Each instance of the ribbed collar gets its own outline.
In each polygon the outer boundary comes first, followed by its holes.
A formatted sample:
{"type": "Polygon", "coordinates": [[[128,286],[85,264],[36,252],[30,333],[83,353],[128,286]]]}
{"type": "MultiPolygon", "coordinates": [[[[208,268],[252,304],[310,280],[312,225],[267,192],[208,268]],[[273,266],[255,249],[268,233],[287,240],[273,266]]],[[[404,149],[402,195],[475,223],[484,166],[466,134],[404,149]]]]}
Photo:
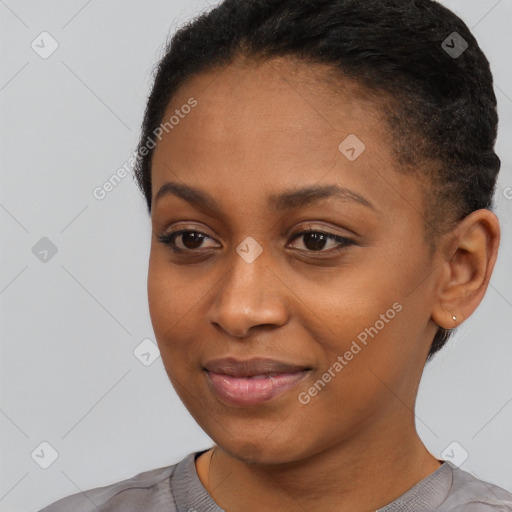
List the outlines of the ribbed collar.
{"type": "Polygon", "coordinates": [[[195,463],[195,459],[200,455],[208,450],[195,452],[188,455],[177,464],[175,469],[172,474],[170,484],[176,507],[179,512],[189,512],[193,511],[202,512],[225,512],[213,500],[202,484],[197,474],[195,463]]]}
{"type": "Polygon", "coordinates": [[[411,489],[391,503],[375,512],[409,512],[412,510],[435,511],[446,498],[452,486],[453,478],[453,474],[452,469],[448,462],[444,462],[439,468],[412,487],[411,489]]]}
{"type": "MultiPolygon", "coordinates": [[[[177,464],[171,476],[170,484],[176,507],[179,512],[189,512],[194,510],[200,512],[225,512],[214,501],[202,484],[197,474],[194,460],[206,450],[189,454],[177,464]]],[[[391,503],[375,512],[409,512],[413,510],[435,510],[446,498],[452,486],[453,476],[452,469],[448,462],[444,462],[438,469],[419,482],[408,491],[391,503]]]]}

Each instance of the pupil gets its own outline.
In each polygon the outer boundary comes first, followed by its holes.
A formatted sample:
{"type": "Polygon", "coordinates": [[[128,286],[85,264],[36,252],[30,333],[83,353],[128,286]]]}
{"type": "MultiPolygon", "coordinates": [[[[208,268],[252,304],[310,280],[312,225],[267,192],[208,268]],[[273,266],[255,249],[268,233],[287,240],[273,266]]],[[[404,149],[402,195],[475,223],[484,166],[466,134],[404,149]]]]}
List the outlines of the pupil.
{"type": "Polygon", "coordinates": [[[305,239],[304,244],[308,249],[313,250],[319,250],[324,248],[326,240],[326,235],[319,233],[309,233],[304,235],[305,239]],[[311,243],[308,243],[308,239],[311,243]]]}
{"type": "Polygon", "coordinates": [[[189,249],[194,249],[199,248],[201,244],[204,237],[204,236],[198,233],[194,233],[188,232],[190,233],[186,233],[182,234],[182,239],[184,246],[188,248],[189,249]]]}

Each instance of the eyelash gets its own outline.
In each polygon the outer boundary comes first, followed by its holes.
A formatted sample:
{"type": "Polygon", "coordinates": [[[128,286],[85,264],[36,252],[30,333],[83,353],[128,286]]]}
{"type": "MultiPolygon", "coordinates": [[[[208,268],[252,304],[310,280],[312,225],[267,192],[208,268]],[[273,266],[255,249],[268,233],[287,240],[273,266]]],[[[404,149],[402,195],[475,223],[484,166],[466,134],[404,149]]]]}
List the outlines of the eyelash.
{"type": "MultiPolygon", "coordinates": [[[[310,253],[328,253],[337,252],[344,249],[349,246],[355,244],[355,241],[349,238],[318,230],[310,229],[293,234],[291,241],[293,241],[302,236],[313,233],[325,236],[327,239],[337,241],[340,245],[337,247],[328,251],[320,250],[316,251],[299,249],[300,251],[310,253]]],[[[207,238],[213,239],[213,238],[199,231],[191,229],[181,229],[176,231],[158,235],[158,240],[162,243],[170,248],[172,252],[181,254],[188,253],[201,252],[203,249],[183,249],[176,246],[175,239],[179,236],[185,233],[195,233],[207,238]]]]}

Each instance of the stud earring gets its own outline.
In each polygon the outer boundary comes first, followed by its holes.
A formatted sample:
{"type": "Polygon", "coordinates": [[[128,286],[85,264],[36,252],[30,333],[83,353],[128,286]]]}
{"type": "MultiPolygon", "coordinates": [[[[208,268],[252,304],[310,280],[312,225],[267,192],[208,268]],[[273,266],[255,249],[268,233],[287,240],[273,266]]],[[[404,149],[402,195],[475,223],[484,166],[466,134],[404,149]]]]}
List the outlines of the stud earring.
{"type": "Polygon", "coordinates": [[[457,317],[453,315],[452,316],[452,320],[455,321],[457,320],[457,317]]]}

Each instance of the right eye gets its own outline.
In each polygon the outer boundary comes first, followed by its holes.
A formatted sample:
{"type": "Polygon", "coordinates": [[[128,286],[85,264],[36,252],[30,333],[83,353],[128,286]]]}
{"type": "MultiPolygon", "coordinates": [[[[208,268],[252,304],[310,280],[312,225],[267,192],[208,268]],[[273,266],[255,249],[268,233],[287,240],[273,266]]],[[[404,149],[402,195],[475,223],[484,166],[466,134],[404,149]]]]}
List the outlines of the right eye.
{"type": "Polygon", "coordinates": [[[173,252],[193,252],[199,250],[203,243],[207,239],[214,240],[214,239],[199,231],[188,229],[182,229],[158,235],[158,240],[165,245],[169,246],[173,252]],[[178,243],[175,242],[178,238],[178,243]]]}

